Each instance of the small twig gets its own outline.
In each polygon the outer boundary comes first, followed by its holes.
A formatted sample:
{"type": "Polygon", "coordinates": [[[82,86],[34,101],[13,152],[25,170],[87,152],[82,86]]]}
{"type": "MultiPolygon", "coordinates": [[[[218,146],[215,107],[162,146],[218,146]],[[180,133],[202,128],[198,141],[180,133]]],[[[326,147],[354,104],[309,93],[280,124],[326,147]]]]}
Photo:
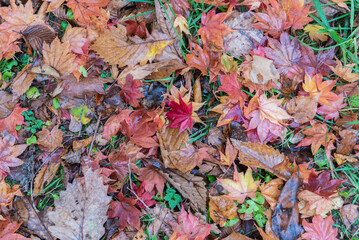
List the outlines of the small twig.
{"type": "Polygon", "coordinates": [[[91,142],[90,148],[88,154],[88,158],[91,154],[91,153],[93,146],[94,141],[96,137],[97,132],[99,127],[99,125],[101,118],[101,112],[98,117],[97,124],[96,122],[96,127],[94,132],[92,141],[91,142]]]}

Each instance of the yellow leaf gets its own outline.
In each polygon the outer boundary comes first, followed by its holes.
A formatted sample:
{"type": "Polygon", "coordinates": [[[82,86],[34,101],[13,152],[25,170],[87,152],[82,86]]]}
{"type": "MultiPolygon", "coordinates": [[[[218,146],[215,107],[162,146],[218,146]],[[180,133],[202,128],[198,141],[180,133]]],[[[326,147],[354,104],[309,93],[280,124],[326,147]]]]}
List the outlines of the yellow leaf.
{"type": "Polygon", "coordinates": [[[305,28],[304,27],[304,31],[309,33],[309,38],[310,36],[311,40],[320,41],[326,41],[328,38],[329,34],[327,33],[319,33],[320,30],[325,28],[319,25],[307,24],[305,28]]]}

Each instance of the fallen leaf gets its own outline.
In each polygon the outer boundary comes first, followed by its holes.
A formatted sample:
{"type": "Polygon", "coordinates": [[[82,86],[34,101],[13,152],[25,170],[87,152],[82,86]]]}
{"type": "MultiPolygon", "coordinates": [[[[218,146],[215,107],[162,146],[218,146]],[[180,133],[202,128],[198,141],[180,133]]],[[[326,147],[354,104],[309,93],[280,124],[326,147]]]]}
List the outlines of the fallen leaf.
{"type": "Polygon", "coordinates": [[[249,51],[253,50],[255,47],[254,43],[260,42],[263,36],[262,31],[253,28],[254,16],[251,12],[244,12],[234,11],[228,19],[224,21],[224,24],[228,26],[229,28],[233,30],[230,34],[226,35],[223,39],[225,43],[225,51],[238,58],[239,58],[246,54],[249,54],[249,51]]]}
{"type": "Polygon", "coordinates": [[[164,178],[163,177],[156,168],[151,166],[148,166],[140,169],[139,177],[138,179],[142,181],[146,182],[145,189],[146,191],[151,192],[155,186],[162,197],[164,186],[165,182],[166,184],[166,179],[164,178]]]}
{"type": "Polygon", "coordinates": [[[120,229],[123,230],[126,226],[128,222],[133,228],[140,229],[140,220],[139,216],[141,212],[134,206],[136,204],[137,200],[138,199],[127,198],[126,199],[120,191],[116,197],[119,201],[113,201],[110,205],[110,209],[108,214],[109,218],[112,218],[119,217],[120,225],[120,229]]]}
{"type": "Polygon", "coordinates": [[[171,128],[175,128],[179,127],[180,129],[180,133],[184,131],[187,127],[191,130],[193,125],[192,112],[192,103],[191,103],[187,105],[183,100],[181,96],[179,94],[179,103],[178,103],[174,101],[168,101],[167,104],[172,110],[168,112],[167,113],[166,115],[168,119],[174,121],[167,127],[171,128]]]}
{"type": "Polygon", "coordinates": [[[227,139],[226,147],[225,149],[225,153],[220,152],[220,159],[222,164],[229,166],[233,163],[237,156],[238,152],[238,150],[234,148],[229,139],[227,139]]]}
{"type": "Polygon", "coordinates": [[[306,232],[301,235],[302,239],[313,240],[320,240],[324,239],[329,240],[333,240],[337,239],[338,232],[337,228],[333,227],[334,222],[332,218],[332,216],[330,216],[325,219],[322,218],[322,216],[318,215],[312,219],[312,223],[308,223],[304,218],[303,222],[303,226],[306,232]]]}
{"type": "Polygon", "coordinates": [[[351,225],[355,224],[355,223],[359,217],[359,206],[357,205],[351,204],[347,204],[340,208],[340,213],[343,220],[343,222],[346,228],[348,229],[352,226],[351,225]]]}
{"type": "Polygon", "coordinates": [[[188,35],[190,35],[190,33],[188,29],[189,28],[186,18],[185,19],[182,15],[178,15],[175,20],[174,23],[173,22],[175,28],[179,29],[179,31],[181,34],[184,33],[188,35]]]}
{"type": "Polygon", "coordinates": [[[20,103],[17,103],[14,108],[10,115],[5,118],[1,119],[0,120],[0,131],[5,130],[6,130],[11,134],[17,139],[18,139],[16,128],[17,125],[21,125],[25,124],[24,117],[22,114],[23,112],[27,111],[27,108],[22,108],[20,107],[20,103]]]}
{"type": "Polygon", "coordinates": [[[25,41],[30,49],[32,48],[35,51],[42,55],[42,51],[43,43],[51,44],[51,42],[55,39],[56,35],[56,32],[48,25],[44,25],[40,24],[42,25],[36,25],[28,26],[24,31],[20,31],[23,36],[25,41]]]}
{"type": "Polygon", "coordinates": [[[288,180],[292,174],[292,170],[287,165],[284,155],[277,150],[267,145],[261,144],[262,143],[243,142],[233,139],[231,139],[233,145],[238,151],[238,156],[241,164],[245,165],[249,167],[258,167],[266,170],[274,174],[280,178],[284,180],[288,180]]]}
{"type": "Polygon", "coordinates": [[[73,150],[76,151],[80,150],[89,145],[90,145],[93,139],[93,136],[91,136],[85,139],[79,140],[77,140],[73,141],[73,150]]]}
{"type": "Polygon", "coordinates": [[[313,40],[317,42],[322,41],[327,41],[328,39],[329,34],[324,32],[323,33],[319,33],[319,31],[324,29],[325,28],[319,25],[309,24],[308,24],[304,27],[304,31],[308,33],[311,40],[313,40]]]}
{"type": "Polygon", "coordinates": [[[238,201],[239,203],[243,203],[246,197],[249,197],[254,198],[258,187],[259,187],[259,181],[254,181],[252,176],[252,172],[251,168],[248,168],[245,174],[243,172],[239,173],[238,174],[237,168],[235,165],[235,172],[233,178],[233,180],[229,179],[220,179],[218,180],[225,190],[229,192],[228,196],[227,194],[222,196],[225,197],[229,199],[238,201]]]}
{"type": "Polygon", "coordinates": [[[303,231],[302,227],[299,224],[299,213],[298,208],[296,204],[296,198],[299,185],[299,175],[296,171],[291,177],[284,186],[279,197],[279,200],[276,206],[273,214],[271,223],[273,231],[279,239],[289,239],[294,240],[298,239],[303,231]]]}
{"type": "Polygon", "coordinates": [[[126,77],[126,82],[124,85],[120,84],[121,91],[120,92],[120,96],[133,107],[138,107],[140,106],[138,100],[139,99],[144,97],[144,95],[140,92],[139,87],[141,87],[143,85],[141,81],[137,79],[134,79],[132,75],[130,74],[129,73],[126,77]]]}
{"type": "Polygon", "coordinates": [[[350,163],[358,162],[358,159],[357,159],[353,157],[340,154],[334,153],[334,158],[338,165],[341,165],[347,162],[352,162],[350,163]]]}
{"type": "Polygon", "coordinates": [[[338,132],[341,137],[342,138],[339,145],[337,145],[337,149],[336,153],[339,154],[344,155],[348,155],[352,153],[355,145],[356,145],[356,134],[349,130],[345,129],[338,132]]]}
{"type": "Polygon", "coordinates": [[[57,125],[50,131],[46,128],[35,134],[38,137],[37,144],[44,146],[45,148],[49,148],[49,151],[52,152],[57,148],[62,147],[63,133],[61,129],[59,129],[59,125],[57,125]]]}
{"type": "MultiPolygon", "coordinates": [[[[317,113],[325,116],[324,121],[326,121],[330,119],[337,120],[339,117],[339,111],[348,105],[343,103],[344,99],[343,98],[339,98],[339,99],[331,101],[327,101],[329,102],[329,105],[322,105],[322,106],[318,108],[317,113]]],[[[321,95],[317,95],[317,97],[319,96],[321,95]]]]}
{"type": "Polygon", "coordinates": [[[5,182],[5,178],[2,178],[1,182],[0,180],[0,206],[5,207],[10,206],[12,209],[12,203],[15,196],[22,196],[22,194],[20,190],[20,185],[15,185],[11,186],[5,182]]]}
{"type": "Polygon", "coordinates": [[[308,180],[308,183],[304,183],[304,189],[315,193],[320,195],[321,196],[328,197],[337,192],[337,188],[345,181],[336,179],[330,180],[330,173],[328,172],[324,172],[319,175],[315,174],[316,173],[311,173],[308,180]]]}
{"type": "Polygon", "coordinates": [[[36,196],[40,194],[44,194],[44,192],[42,192],[45,186],[49,185],[55,176],[61,164],[60,162],[54,163],[50,162],[50,163],[43,166],[40,170],[36,176],[34,180],[34,188],[32,194],[36,196]]]}
{"type": "Polygon", "coordinates": [[[237,216],[237,207],[234,201],[220,196],[216,196],[214,197],[210,197],[209,205],[210,211],[210,215],[214,222],[215,222],[221,226],[219,227],[222,227],[226,224],[227,220],[230,220],[236,216],[237,216]]]}
{"type": "Polygon", "coordinates": [[[4,221],[0,221],[0,239],[3,240],[8,240],[12,239],[17,240],[31,240],[31,238],[27,238],[19,234],[15,233],[18,230],[22,223],[12,222],[9,221],[11,220],[2,220],[4,221]]]}
{"type": "Polygon", "coordinates": [[[301,44],[300,49],[302,57],[300,59],[298,64],[302,70],[311,76],[313,76],[317,73],[319,73],[324,76],[329,76],[330,67],[328,66],[334,66],[336,61],[332,60],[335,54],[334,49],[335,48],[332,48],[328,50],[319,50],[315,55],[313,49],[307,46],[301,44]]]}
{"type": "Polygon", "coordinates": [[[352,83],[358,80],[359,78],[359,74],[353,73],[352,70],[353,72],[352,68],[356,65],[354,64],[348,64],[343,67],[342,63],[341,61],[337,59],[337,64],[335,68],[333,66],[329,66],[332,71],[341,78],[347,81],[348,82],[352,83]]]}
{"type": "Polygon", "coordinates": [[[17,101],[15,100],[13,95],[5,91],[0,91],[0,120],[9,117],[10,115],[13,111],[15,107],[17,101]]]}
{"type": "Polygon", "coordinates": [[[294,114],[294,121],[299,124],[303,124],[310,121],[314,118],[318,108],[317,107],[318,103],[317,102],[319,96],[315,97],[305,96],[297,96],[293,98],[287,103],[287,104],[286,108],[289,114],[294,114]]]}
{"type": "Polygon", "coordinates": [[[251,69],[249,77],[250,79],[253,83],[265,85],[266,84],[271,80],[275,82],[279,79],[279,74],[277,70],[274,66],[273,61],[266,58],[260,56],[254,55],[251,67],[251,69]]]}
{"type": "Polygon", "coordinates": [[[27,64],[16,76],[13,81],[12,86],[13,92],[18,96],[22,95],[23,94],[29,89],[33,81],[37,75],[36,73],[29,72],[30,69],[31,71],[32,64],[27,64]]]}
{"type": "Polygon", "coordinates": [[[69,51],[75,54],[83,55],[87,53],[88,51],[88,44],[89,40],[87,36],[88,35],[87,30],[87,29],[80,27],[73,27],[69,24],[66,28],[64,35],[61,39],[63,43],[69,43],[69,51]]]}
{"type": "Polygon", "coordinates": [[[101,8],[106,6],[109,2],[109,0],[94,0],[90,1],[82,0],[70,0],[67,2],[67,6],[72,9],[74,19],[80,23],[87,25],[89,25],[91,17],[95,17],[100,15],[101,14],[100,10],[101,8]]]}
{"type": "Polygon", "coordinates": [[[75,179],[73,183],[67,185],[67,190],[60,193],[60,200],[55,200],[55,211],[48,211],[48,216],[53,225],[48,227],[48,228],[52,235],[62,240],[93,239],[99,239],[104,235],[105,231],[103,225],[107,219],[107,215],[106,215],[111,197],[107,196],[107,192],[108,186],[103,185],[103,178],[99,176],[98,172],[87,169],[84,173],[84,185],[79,179],[75,179]]]}
{"type": "Polygon", "coordinates": [[[132,185],[134,194],[136,194],[135,197],[143,201],[137,201],[136,203],[139,208],[144,209],[145,209],[154,205],[158,202],[154,201],[156,200],[152,200],[155,194],[154,191],[149,192],[145,190],[146,183],[147,182],[143,181],[138,188],[134,183],[132,185]]]}
{"type": "Polygon", "coordinates": [[[265,184],[266,183],[264,183],[258,187],[260,187],[261,195],[264,197],[271,207],[271,208],[273,211],[278,201],[279,195],[280,197],[281,190],[278,189],[284,184],[284,183],[282,179],[280,178],[276,178],[265,184]]]}
{"type": "Polygon", "coordinates": [[[10,173],[10,167],[16,167],[22,165],[23,161],[17,157],[20,155],[24,152],[27,147],[27,144],[15,145],[15,141],[16,141],[15,137],[11,135],[8,135],[3,138],[0,137],[0,173],[4,178],[7,174],[5,173],[10,173]]]}

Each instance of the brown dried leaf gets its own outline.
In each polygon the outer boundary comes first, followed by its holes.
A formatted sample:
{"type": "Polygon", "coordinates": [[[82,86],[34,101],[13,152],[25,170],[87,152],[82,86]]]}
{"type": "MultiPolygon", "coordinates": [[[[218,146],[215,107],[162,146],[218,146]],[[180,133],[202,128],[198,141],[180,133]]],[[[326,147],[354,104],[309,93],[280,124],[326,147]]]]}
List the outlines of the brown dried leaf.
{"type": "Polygon", "coordinates": [[[77,151],[91,144],[93,137],[93,136],[88,137],[90,138],[79,140],[75,140],[73,143],[73,150],[76,151],[77,151]]]}
{"type": "Polygon", "coordinates": [[[236,203],[232,200],[220,196],[216,196],[214,197],[210,197],[209,205],[210,211],[210,215],[214,222],[215,222],[220,225],[219,226],[223,227],[226,223],[226,221],[231,219],[237,216],[237,208],[236,203]]]}
{"type": "Polygon", "coordinates": [[[48,185],[52,180],[55,176],[56,173],[59,168],[61,163],[60,162],[54,163],[50,162],[49,164],[44,165],[38,173],[35,178],[34,183],[33,195],[36,196],[44,189],[44,187],[48,185]]]}
{"type": "Polygon", "coordinates": [[[299,238],[303,230],[299,223],[299,214],[298,207],[296,203],[296,198],[299,185],[299,173],[296,171],[284,186],[280,195],[279,200],[276,206],[273,214],[271,223],[273,231],[279,239],[295,240],[299,238]]]}
{"type": "Polygon", "coordinates": [[[231,139],[233,146],[238,149],[238,153],[239,159],[241,164],[251,167],[256,167],[264,169],[276,175],[284,180],[288,180],[292,175],[292,171],[287,165],[284,155],[277,150],[273,148],[266,145],[260,143],[246,142],[239,141],[235,139],[231,139]]]}
{"type": "Polygon", "coordinates": [[[148,62],[146,61],[152,61],[157,54],[161,53],[164,48],[170,44],[173,40],[172,38],[165,34],[155,31],[144,41],[137,36],[133,37],[130,37],[130,41],[127,41],[126,30],[125,26],[119,25],[118,29],[114,27],[109,27],[109,29],[105,29],[104,33],[99,36],[91,47],[91,49],[96,51],[99,55],[107,61],[109,61],[111,65],[118,64],[118,67],[133,66],[140,62],[142,66],[148,62]]]}
{"type": "Polygon", "coordinates": [[[236,232],[232,232],[230,235],[223,239],[224,240],[251,240],[253,239],[246,236],[236,232]]]}
{"type": "Polygon", "coordinates": [[[63,133],[61,129],[59,129],[59,125],[56,125],[51,131],[51,132],[47,129],[46,128],[35,134],[38,137],[37,144],[41,145],[47,148],[49,148],[49,151],[52,152],[57,148],[60,147],[62,147],[63,133]]]}
{"type": "Polygon", "coordinates": [[[261,195],[263,196],[270,205],[273,211],[278,201],[279,195],[280,197],[281,190],[278,189],[284,184],[282,183],[284,183],[282,179],[278,178],[272,180],[266,184],[264,182],[260,187],[261,195]]]}
{"type": "Polygon", "coordinates": [[[313,119],[317,111],[317,107],[318,103],[317,104],[318,97],[302,96],[297,96],[295,97],[289,101],[286,107],[286,108],[289,114],[294,114],[294,121],[299,124],[303,124],[313,119]]]}
{"type": "Polygon", "coordinates": [[[4,207],[8,206],[12,207],[12,202],[15,196],[22,196],[22,194],[19,188],[21,186],[19,185],[13,185],[11,188],[10,185],[5,182],[5,178],[1,178],[3,179],[0,182],[0,206],[4,207]]]}
{"type": "Polygon", "coordinates": [[[337,148],[337,152],[338,154],[347,155],[351,154],[356,144],[356,134],[349,130],[345,129],[339,132],[339,136],[340,135],[342,139],[340,143],[337,148]]]}
{"type": "Polygon", "coordinates": [[[28,64],[17,74],[13,81],[12,85],[12,89],[14,93],[18,96],[22,95],[23,94],[28,90],[32,83],[34,79],[37,75],[36,73],[29,72],[32,66],[32,64],[28,64]]]}
{"type": "Polygon", "coordinates": [[[98,172],[87,169],[84,173],[84,185],[79,179],[75,179],[73,183],[67,185],[67,190],[60,193],[60,200],[55,201],[55,211],[48,212],[48,217],[53,222],[53,226],[49,226],[49,231],[56,237],[62,240],[94,239],[100,239],[106,231],[103,225],[107,219],[107,212],[111,198],[107,194],[108,186],[103,185],[103,179],[98,172]]]}
{"type": "Polygon", "coordinates": [[[44,43],[51,44],[51,42],[55,39],[56,35],[56,33],[50,26],[44,25],[34,25],[28,27],[22,32],[21,32],[26,42],[32,49],[37,51],[38,53],[42,55],[43,42],[44,43]]]}
{"type": "Polygon", "coordinates": [[[358,162],[358,159],[357,159],[353,157],[348,156],[340,154],[334,153],[335,161],[336,161],[338,165],[340,165],[346,162],[358,162]]]}
{"type": "Polygon", "coordinates": [[[44,63],[52,67],[53,68],[62,76],[69,74],[75,69],[76,65],[74,61],[76,56],[74,54],[70,53],[69,54],[70,49],[70,45],[68,42],[64,43],[61,43],[59,39],[55,38],[52,42],[51,45],[45,43],[43,47],[44,63]]]}
{"type": "Polygon", "coordinates": [[[355,222],[356,222],[359,217],[359,207],[358,205],[350,204],[346,204],[340,209],[340,213],[342,217],[344,224],[348,230],[355,222]]]}
{"type": "Polygon", "coordinates": [[[9,93],[4,91],[0,91],[0,119],[4,119],[11,115],[11,114],[13,111],[17,102],[17,100],[13,95],[9,93]]]}
{"type": "Polygon", "coordinates": [[[227,49],[227,52],[234,56],[238,58],[245,54],[249,54],[249,50],[251,50],[255,47],[254,43],[258,42],[262,39],[263,35],[262,31],[252,28],[251,26],[253,22],[253,14],[249,12],[241,13],[237,11],[231,14],[231,15],[224,23],[233,30],[236,31],[224,37],[224,42],[226,43],[224,49],[227,49]]]}

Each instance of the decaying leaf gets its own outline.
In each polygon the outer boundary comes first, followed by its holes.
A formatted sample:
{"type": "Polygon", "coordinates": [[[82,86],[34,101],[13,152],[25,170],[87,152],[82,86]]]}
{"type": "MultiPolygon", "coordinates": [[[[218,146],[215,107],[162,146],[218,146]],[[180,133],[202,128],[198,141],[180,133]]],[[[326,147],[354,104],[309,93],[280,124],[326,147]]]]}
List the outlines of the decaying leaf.
{"type": "Polygon", "coordinates": [[[298,239],[303,230],[299,223],[299,214],[298,207],[296,203],[296,198],[299,185],[299,173],[295,172],[287,182],[284,186],[282,190],[277,204],[274,211],[271,222],[273,230],[278,238],[281,239],[295,240],[298,239]]]}
{"type": "Polygon", "coordinates": [[[325,219],[324,219],[319,215],[317,216],[316,216],[312,219],[312,223],[308,223],[304,218],[303,222],[303,226],[306,232],[305,233],[301,235],[302,239],[307,240],[318,240],[322,239],[331,240],[336,240],[337,238],[338,230],[337,228],[333,228],[334,220],[333,222],[332,216],[330,216],[325,219]]]}
{"type": "Polygon", "coordinates": [[[227,220],[229,220],[237,216],[237,207],[234,201],[220,196],[216,196],[214,197],[210,197],[209,205],[211,218],[222,227],[226,224],[227,220]]]}
{"type": "Polygon", "coordinates": [[[263,183],[260,187],[261,194],[271,206],[271,207],[273,211],[278,201],[279,195],[280,197],[281,190],[278,189],[284,184],[284,183],[282,179],[280,178],[276,178],[278,179],[274,179],[267,183],[263,183]]]}
{"type": "Polygon", "coordinates": [[[274,66],[273,61],[263,57],[254,54],[253,59],[251,66],[251,70],[249,76],[250,79],[253,83],[265,85],[266,84],[271,80],[275,82],[279,79],[279,74],[275,67],[274,66]]]}
{"type": "Polygon", "coordinates": [[[61,147],[62,147],[63,133],[61,129],[59,129],[59,125],[57,125],[50,131],[47,129],[46,128],[42,130],[36,134],[38,138],[37,143],[49,149],[50,152],[54,151],[56,148],[61,147]]]}
{"type": "Polygon", "coordinates": [[[313,119],[317,111],[317,105],[318,105],[317,101],[318,97],[302,96],[296,96],[288,102],[287,106],[287,110],[289,114],[294,114],[294,121],[300,124],[303,124],[313,119]]]}
{"type": "Polygon", "coordinates": [[[32,193],[36,196],[41,193],[45,186],[49,184],[55,176],[55,175],[61,164],[60,162],[56,163],[54,163],[50,162],[50,163],[42,167],[41,169],[36,176],[34,182],[34,188],[32,193]]]}
{"type": "Polygon", "coordinates": [[[9,206],[11,207],[12,206],[12,202],[15,196],[22,196],[22,194],[19,188],[21,186],[19,185],[13,185],[12,187],[8,184],[5,182],[5,178],[3,178],[0,182],[0,206],[4,207],[9,206]]]}
{"type": "Polygon", "coordinates": [[[0,91],[0,120],[8,117],[13,111],[16,104],[16,99],[13,99],[13,95],[5,91],[0,91]]]}
{"type": "Polygon", "coordinates": [[[344,225],[345,225],[348,230],[355,222],[356,222],[359,217],[359,206],[354,204],[346,204],[340,209],[340,213],[342,217],[344,225]]]}
{"type": "Polygon", "coordinates": [[[84,184],[79,179],[75,179],[73,183],[67,185],[67,190],[60,193],[60,200],[55,201],[55,211],[48,212],[48,216],[53,224],[49,229],[52,235],[62,240],[95,239],[100,239],[105,232],[103,225],[107,219],[107,211],[112,197],[107,196],[107,190],[108,186],[103,185],[103,179],[97,172],[90,169],[87,169],[84,173],[84,184]]]}
{"type": "Polygon", "coordinates": [[[266,145],[260,143],[244,142],[239,141],[235,139],[231,139],[233,146],[238,149],[238,153],[239,159],[241,164],[251,167],[257,167],[262,168],[276,175],[284,180],[288,180],[291,177],[292,171],[287,165],[284,155],[277,150],[266,145]]]}
{"type": "Polygon", "coordinates": [[[23,161],[17,157],[23,153],[27,147],[27,145],[25,144],[19,145],[15,145],[15,137],[11,135],[8,135],[3,138],[0,137],[0,173],[3,177],[6,176],[6,173],[10,173],[10,167],[14,167],[19,166],[23,163],[23,161]]]}

